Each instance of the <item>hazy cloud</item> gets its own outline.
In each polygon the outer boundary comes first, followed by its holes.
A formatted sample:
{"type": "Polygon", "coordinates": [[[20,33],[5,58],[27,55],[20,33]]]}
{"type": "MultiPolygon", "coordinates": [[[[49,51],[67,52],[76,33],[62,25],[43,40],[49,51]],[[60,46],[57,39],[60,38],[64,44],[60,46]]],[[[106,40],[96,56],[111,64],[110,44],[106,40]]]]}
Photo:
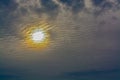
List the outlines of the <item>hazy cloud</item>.
{"type": "MultiPolygon", "coordinates": [[[[43,76],[50,76],[54,77],[61,76],[69,79],[72,76],[77,80],[76,78],[81,75],[86,77],[90,75],[90,79],[94,74],[96,77],[96,73],[104,76],[109,75],[105,73],[113,74],[118,76],[120,67],[120,53],[119,55],[120,49],[120,40],[119,36],[120,30],[119,24],[120,18],[120,12],[119,8],[120,0],[1,0],[0,3],[0,59],[0,66],[1,64],[0,71],[4,68],[7,70],[0,72],[0,77],[4,76],[2,73],[5,72],[7,73],[12,68],[13,73],[15,73],[23,77],[28,76],[34,77],[35,76],[39,77],[43,76]],[[26,48],[21,44],[24,39],[23,38],[20,30],[26,25],[33,22],[39,22],[44,20],[50,24],[56,26],[50,30],[50,33],[52,41],[51,45],[44,51],[33,51],[26,48]],[[90,71],[92,70],[98,70],[96,71],[90,71]]],[[[10,74],[4,74],[9,77],[10,74]]],[[[106,79],[109,77],[105,78],[106,79]]]]}

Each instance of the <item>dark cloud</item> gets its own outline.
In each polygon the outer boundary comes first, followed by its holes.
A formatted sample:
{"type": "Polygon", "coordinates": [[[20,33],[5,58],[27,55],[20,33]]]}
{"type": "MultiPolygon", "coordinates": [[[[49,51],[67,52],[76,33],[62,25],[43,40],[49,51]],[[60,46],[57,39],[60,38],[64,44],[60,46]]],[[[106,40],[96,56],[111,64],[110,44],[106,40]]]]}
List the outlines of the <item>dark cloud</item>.
{"type": "Polygon", "coordinates": [[[0,3],[0,8],[3,8],[9,10],[15,10],[17,5],[14,0],[1,0],[0,3]]]}
{"type": "Polygon", "coordinates": [[[100,6],[107,0],[92,0],[94,5],[99,6],[100,6]]]}
{"type": "Polygon", "coordinates": [[[41,12],[42,13],[49,15],[50,17],[54,17],[58,14],[59,10],[59,6],[53,1],[51,0],[40,0],[41,6],[43,7],[34,9],[37,11],[37,12],[39,16],[41,12]]]}
{"type": "Polygon", "coordinates": [[[54,11],[58,9],[58,5],[56,4],[51,0],[41,0],[41,5],[42,5],[44,10],[48,12],[54,11]]]}
{"type": "Polygon", "coordinates": [[[118,69],[115,69],[111,70],[107,70],[99,71],[95,70],[91,71],[93,70],[89,71],[77,72],[69,72],[64,74],[63,76],[67,78],[68,78],[77,79],[75,80],[79,79],[83,79],[87,80],[88,79],[101,80],[101,79],[104,80],[108,79],[111,80],[116,79],[114,80],[119,80],[120,78],[120,70],[118,69]]]}
{"type": "Polygon", "coordinates": [[[0,68],[0,80],[10,80],[17,79],[21,76],[16,73],[18,72],[15,72],[15,69],[5,68],[0,68]]]}
{"type": "Polygon", "coordinates": [[[81,11],[81,9],[82,11],[85,6],[84,5],[84,0],[60,0],[60,2],[66,5],[68,9],[72,10],[72,12],[76,13],[81,11]]]}
{"type": "Polygon", "coordinates": [[[98,16],[105,13],[106,12],[110,10],[117,10],[119,6],[118,2],[114,1],[104,0],[92,0],[94,7],[95,5],[94,15],[97,16],[98,16]]]}
{"type": "Polygon", "coordinates": [[[13,0],[0,0],[0,25],[1,23],[0,28],[1,32],[5,31],[3,32],[8,32],[6,33],[10,34],[10,32],[13,32],[12,29],[11,25],[15,19],[17,15],[12,14],[14,13],[14,12],[17,8],[17,3],[13,0]],[[2,30],[3,30],[4,31],[2,31],[2,30]],[[8,31],[6,31],[6,30],[7,30],[8,31]]]}
{"type": "Polygon", "coordinates": [[[116,1],[103,0],[92,0],[94,6],[95,5],[97,7],[99,7],[103,9],[108,9],[113,8],[116,4],[116,9],[117,7],[118,6],[116,1]]]}

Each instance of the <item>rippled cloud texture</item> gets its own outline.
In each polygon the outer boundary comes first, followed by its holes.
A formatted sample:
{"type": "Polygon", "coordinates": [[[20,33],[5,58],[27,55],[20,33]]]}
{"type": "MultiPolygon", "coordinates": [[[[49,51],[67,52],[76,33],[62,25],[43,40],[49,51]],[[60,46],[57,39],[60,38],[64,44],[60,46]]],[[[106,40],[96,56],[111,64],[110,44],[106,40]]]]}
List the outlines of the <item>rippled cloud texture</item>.
{"type": "Polygon", "coordinates": [[[0,0],[0,80],[38,80],[76,80],[119,80],[120,78],[120,40],[120,0],[0,0]],[[31,50],[21,45],[24,39],[22,35],[21,29],[23,29],[25,25],[30,24],[36,22],[41,22],[44,21],[55,27],[50,30],[51,44],[48,48],[43,51],[40,50],[38,51],[31,50]]]}

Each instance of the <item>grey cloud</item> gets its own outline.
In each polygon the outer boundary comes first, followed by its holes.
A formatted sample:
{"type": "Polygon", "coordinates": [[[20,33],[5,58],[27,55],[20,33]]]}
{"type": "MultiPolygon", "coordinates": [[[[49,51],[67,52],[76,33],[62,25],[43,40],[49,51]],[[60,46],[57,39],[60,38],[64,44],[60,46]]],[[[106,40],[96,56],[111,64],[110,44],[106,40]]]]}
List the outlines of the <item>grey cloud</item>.
{"type": "Polygon", "coordinates": [[[69,9],[73,12],[75,13],[79,12],[84,9],[84,0],[59,0],[60,2],[66,5],[68,9],[69,9]]]}
{"type": "Polygon", "coordinates": [[[83,71],[77,72],[71,72],[65,73],[64,72],[63,77],[75,79],[77,80],[78,79],[83,79],[87,80],[88,79],[101,80],[101,79],[104,80],[108,79],[111,80],[116,79],[114,80],[119,80],[120,79],[119,75],[120,77],[119,73],[120,75],[120,70],[118,69],[114,69],[112,70],[107,70],[99,71],[95,70],[85,71],[81,72],[83,71]]]}
{"type": "Polygon", "coordinates": [[[20,0],[15,1],[18,3],[18,10],[17,11],[22,15],[26,14],[29,15],[33,14],[39,16],[37,17],[41,17],[41,15],[45,14],[49,17],[52,16],[53,17],[58,14],[59,10],[59,7],[54,1],[50,0],[39,0],[31,1],[21,0],[23,1],[20,0]],[[26,4],[27,3],[29,4],[26,4]]]}
{"type": "MultiPolygon", "coordinates": [[[[0,32],[5,32],[7,34],[11,34],[9,33],[13,32],[13,30],[11,26],[13,22],[16,18],[17,16],[13,14],[14,12],[17,8],[17,3],[13,0],[6,0],[8,1],[4,0],[1,0],[0,3],[0,32]],[[6,30],[7,30],[7,31],[6,32],[6,30]]],[[[1,37],[3,34],[0,35],[1,37]]]]}
{"type": "Polygon", "coordinates": [[[114,11],[119,9],[119,3],[115,0],[114,1],[110,0],[92,0],[93,5],[95,8],[94,7],[94,12],[93,12],[95,16],[97,16],[101,15],[110,10],[113,10],[114,11]]]}
{"type": "Polygon", "coordinates": [[[44,7],[42,8],[48,12],[50,11],[50,12],[58,9],[58,5],[53,2],[55,1],[50,0],[48,0],[44,1],[46,0],[41,0],[41,5],[44,7]]]}

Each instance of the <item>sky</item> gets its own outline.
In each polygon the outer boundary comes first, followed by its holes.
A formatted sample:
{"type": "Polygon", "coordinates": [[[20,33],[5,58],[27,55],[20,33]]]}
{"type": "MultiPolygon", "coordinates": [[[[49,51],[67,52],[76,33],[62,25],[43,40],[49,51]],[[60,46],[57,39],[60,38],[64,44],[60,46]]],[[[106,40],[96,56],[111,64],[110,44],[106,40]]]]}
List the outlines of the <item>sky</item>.
{"type": "Polygon", "coordinates": [[[120,0],[0,0],[0,80],[120,80],[120,35],[119,37],[120,31],[120,0]],[[36,47],[38,49],[31,49],[31,46],[26,46],[24,42],[25,38],[23,32],[26,29],[30,29],[32,25],[42,24],[43,21],[51,28],[48,32],[50,39],[50,44],[46,45],[48,46],[42,50],[36,47]]]}

